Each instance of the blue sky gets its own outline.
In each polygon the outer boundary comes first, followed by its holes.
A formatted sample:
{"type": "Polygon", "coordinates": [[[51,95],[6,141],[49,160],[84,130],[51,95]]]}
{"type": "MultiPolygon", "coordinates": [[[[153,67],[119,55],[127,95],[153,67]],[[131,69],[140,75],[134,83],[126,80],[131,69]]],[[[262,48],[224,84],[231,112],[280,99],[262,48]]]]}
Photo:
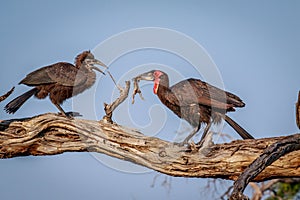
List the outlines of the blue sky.
{"type": "MultiPolygon", "coordinates": [[[[206,1],[81,1],[57,1],[12,0],[1,2],[0,13],[0,53],[1,57],[0,92],[4,93],[13,86],[17,86],[15,91],[7,101],[1,102],[1,108],[14,97],[29,89],[25,86],[16,84],[28,73],[40,67],[60,61],[73,62],[76,55],[84,50],[90,49],[98,52],[97,47],[109,38],[122,32],[145,27],[158,27],[178,32],[191,38],[203,47],[218,71],[225,89],[238,95],[245,101],[246,107],[229,114],[257,138],[269,137],[296,133],[294,107],[299,89],[300,62],[299,58],[300,46],[300,3],[296,1],[206,1]]],[[[0,195],[2,199],[92,199],[184,199],[182,198],[199,199],[205,195],[210,198],[213,192],[209,193],[203,188],[207,180],[177,178],[172,178],[161,175],[156,179],[156,172],[138,168],[145,173],[123,172],[100,161],[88,153],[67,153],[55,156],[14,158],[0,161],[0,195]],[[166,177],[171,186],[170,190],[161,185],[166,177]],[[150,187],[154,179],[156,180],[154,187],[150,187]]],[[[170,79],[172,84],[189,77],[194,77],[208,80],[204,71],[197,71],[190,62],[179,55],[157,49],[143,49],[129,52],[112,60],[105,56],[105,52],[112,53],[124,45],[125,42],[101,50],[96,56],[110,66],[110,71],[122,85],[122,77],[137,73],[136,69],[162,68],[174,75],[170,79]]],[[[176,132],[185,132],[190,129],[186,123],[182,122],[169,111],[160,106],[160,102],[152,93],[152,84],[146,84],[142,89],[146,101],[141,101],[137,96],[135,105],[130,104],[130,98],[115,114],[115,118],[119,123],[147,132],[161,121],[157,116],[162,114],[164,122],[156,136],[165,139],[173,139],[176,132]],[[130,122],[126,121],[129,115],[130,122]]],[[[94,115],[85,115],[85,118],[99,119],[103,116],[102,103],[111,101],[114,86],[108,77],[98,76],[99,80],[95,87],[93,107],[94,115]]],[[[56,108],[47,100],[37,100],[32,98],[14,115],[8,115],[4,111],[0,112],[0,118],[26,117],[47,112],[57,112],[56,108]]],[[[74,108],[74,101],[89,97],[87,92],[67,101],[63,106],[67,111],[74,108]]],[[[234,138],[240,139],[226,124],[223,130],[234,138]]],[[[196,67],[207,66],[205,60],[196,67]]],[[[191,48],[190,55],[197,54],[191,48]]],[[[115,165],[127,165],[122,162],[115,165]]],[[[181,40],[174,41],[177,45],[181,40]]]]}

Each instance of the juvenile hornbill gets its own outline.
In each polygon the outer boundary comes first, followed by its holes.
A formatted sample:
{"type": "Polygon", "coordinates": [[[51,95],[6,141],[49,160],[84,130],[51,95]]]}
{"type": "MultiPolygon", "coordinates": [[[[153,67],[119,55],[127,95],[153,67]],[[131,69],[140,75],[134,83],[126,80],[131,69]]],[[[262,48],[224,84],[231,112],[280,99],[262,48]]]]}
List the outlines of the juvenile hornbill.
{"type": "Polygon", "coordinates": [[[94,65],[100,65],[106,68],[108,67],[98,60],[94,58],[94,55],[89,51],[84,51],[78,55],[75,59],[75,65],[65,62],[60,62],[47,66],[43,67],[32,72],[27,75],[19,84],[23,84],[34,87],[34,88],[28,91],[14,99],[5,106],[6,112],[11,113],[15,113],[31,96],[35,95],[38,99],[42,99],[48,96],[53,104],[55,105],[64,116],[68,116],[67,115],[60,105],[67,99],[72,97],[84,91],[92,86],[95,82],[96,78],[96,73],[92,70],[96,70],[104,74],[104,72],[94,65]]]}
{"type": "Polygon", "coordinates": [[[239,97],[231,93],[222,90],[198,79],[194,79],[192,78],[184,80],[170,87],[169,86],[169,80],[168,76],[165,72],[158,70],[153,70],[137,76],[139,80],[154,81],[153,91],[159,98],[161,102],[171,110],[179,117],[184,119],[194,128],[181,144],[187,144],[190,139],[198,132],[201,126],[201,122],[207,124],[205,128],[199,144],[200,147],[203,143],[205,137],[213,123],[220,123],[222,118],[244,139],[255,139],[249,133],[240,126],[232,119],[226,115],[226,112],[231,111],[235,111],[235,107],[244,107],[245,105],[239,97]]]}

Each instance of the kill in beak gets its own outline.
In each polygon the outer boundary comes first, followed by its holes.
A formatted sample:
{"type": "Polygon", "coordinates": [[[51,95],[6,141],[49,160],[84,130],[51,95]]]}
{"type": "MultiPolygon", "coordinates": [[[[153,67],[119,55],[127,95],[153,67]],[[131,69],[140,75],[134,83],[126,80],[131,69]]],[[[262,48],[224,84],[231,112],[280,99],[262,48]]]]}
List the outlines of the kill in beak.
{"type": "Polygon", "coordinates": [[[155,78],[153,74],[154,72],[154,70],[141,74],[135,78],[138,80],[153,81],[155,80],[155,78]]]}

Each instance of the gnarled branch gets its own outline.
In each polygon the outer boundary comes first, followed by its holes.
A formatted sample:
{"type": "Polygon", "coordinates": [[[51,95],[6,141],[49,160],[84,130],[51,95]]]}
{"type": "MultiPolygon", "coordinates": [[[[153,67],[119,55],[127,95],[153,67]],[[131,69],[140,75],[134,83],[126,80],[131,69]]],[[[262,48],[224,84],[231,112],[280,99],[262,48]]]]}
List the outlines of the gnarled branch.
{"type": "MultiPolygon", "coordinates": [[[[119,92],[120,90],[120,95],[114,102],[110,104],[104,103],[104,109],[106,114],[103,118],[103,120],[108,122],[111,123],[113,122],[112,117],[113,112],[128,96],[129,91],[130,87],[130,81],[126,81],[125,84],[126,84],[125,88],[118,86],[119,92]]],[[[112,76],[110,73],[111,78],[114,80],[112,76]]]]}
{"type": "MultiPolygon", "coordinates": [[[[169,142],[153,137],[148,137],[137,131],[126,128],[116,124],[106,123],[102,121],[95,121],[80,119],[70,119],[54,114],[49,113],[23,120],[4,122],[0,122],[0,158],[10,158],[19,156],[38,155],[50,155],[73,151],[84,152],[97,152],[135,163],[172,176],[193,177],[202,177],[219,178],[235,180],[247,166],[255,160],[270,144],[293,137],[299,137],[300,135],[296,134],[292,136],[271,138],[252,140],[240,140],[229,143],[215,145],[209,148],[209,153],[204,154],[200,151],[192,151],[187,147],[180,147],[169,142]]],[[[254,180],[259,181],[283,177],[300,177],[300,160],[299,151],[294,151],[280,158],[269,166],[257,176],[254,180]]]]}
{"type": "MultiPolygon", "coordinates": [[[[234,186],[234,188],[231,197],[229,198],[233,200],[236,199],[244,199],[248,198],[243,195],[243,192],[249,182],[252,180],[266,168],[276,161],[276,160],[289,153],[298,150],[300,150],[300,139],[299,135],[294,135],[282,139],[282,140],[277,141],[264,150],[264,152],[253,162],[243,171],[239,178],[235,181],[234,186]]],[[[295,176],[297,176],[296,173],[295,176]]]]}

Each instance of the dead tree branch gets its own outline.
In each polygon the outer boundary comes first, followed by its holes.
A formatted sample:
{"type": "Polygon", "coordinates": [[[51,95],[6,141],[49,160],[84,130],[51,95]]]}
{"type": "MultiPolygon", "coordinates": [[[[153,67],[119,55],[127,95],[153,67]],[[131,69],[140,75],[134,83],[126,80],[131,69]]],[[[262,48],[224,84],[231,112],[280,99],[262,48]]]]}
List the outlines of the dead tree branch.
{"type": "Polygon", "coordinates": [[[266,191],[271,190],[272,186],[273,186],[279,182],[280,182],[280,179],[274,179],[272,180],[271,180],[265,183],[264,182],[260,185],[257,184],[259,183],[250,182],[249,185],[251,185],[252,189],[254,190],[252,196],[251,200],[261,200],[263,196],[266,191]]]}
{"type": "MultiPolygon", "coordinates": [[[[113,112],[128,96],[129,91],[130,87],[130,81],[125,81],[126,85],[125,88],[124,88],[117,86],[120,92],[120,96],[112,103],[110,104],[104,103],[104,109],[106,114],[103,118],[103,120],[108,122],[110,123],[114,122],[112,120],[112,116],[113,112]]],[[[113,77],[112,79],[114,80],[113,77]]]]}
{"type": "MultiPolygon", "coordinates": [[[[247,199],[243,194],[243,192],[245,188],[250,181],[255,180],[256,176],[263,172],[263,170],[267,170],[266,166],[267,167],[271,165],[277,160],[284,156],[285,155],[289,155],[290,152],[292,152],[300,150],[300,138],[298,134],[286,137],[281,140],[277,141],[264,150],[262,154],[246,168],[235,182],[234,184],[234,188],[232,193],[230,199],[234,200],[235,199],[247,199]]],[[[297,174],[295,174],[294,177],[297,177],[297,174]]],[[[288,161],[286,162],[292,162],[290,161],[292,160],[288,161]]]]}
{"type": "MultiPolygon", "coordinates": [[[[299,134],[291,136],[251,140],[240,140],[225,144],[218,144],[211,147],[209,153],[204,155],[199,151],[192,151],[187,147],[180,147],[170,142],[165,141],[152,137],[148,137],[137,131],[120,126],[116,124],[106,123],[102,121],[95,121],[80,119],[69,119],[65,117],[54,114],[45,114],[20,121],[0,122],[0,158],[10,158],[19,156],[40,155],[50,155],[73,151],[82,152],[94,152],[103,153],[107,155],[132,162],[172,176],[191,177],[201,177],[220,178],[233,180],[237,179],[244,169],[260,155],[271,144],[276,142],[285,141],[295,137],[299,138],[299,134]]],[[[256,177],[253,181],[263,181],[269,179],[281,177],[291,177],[300,176],[300,160],[299,151],[294,151],[280,158],[256,177]]]]}

